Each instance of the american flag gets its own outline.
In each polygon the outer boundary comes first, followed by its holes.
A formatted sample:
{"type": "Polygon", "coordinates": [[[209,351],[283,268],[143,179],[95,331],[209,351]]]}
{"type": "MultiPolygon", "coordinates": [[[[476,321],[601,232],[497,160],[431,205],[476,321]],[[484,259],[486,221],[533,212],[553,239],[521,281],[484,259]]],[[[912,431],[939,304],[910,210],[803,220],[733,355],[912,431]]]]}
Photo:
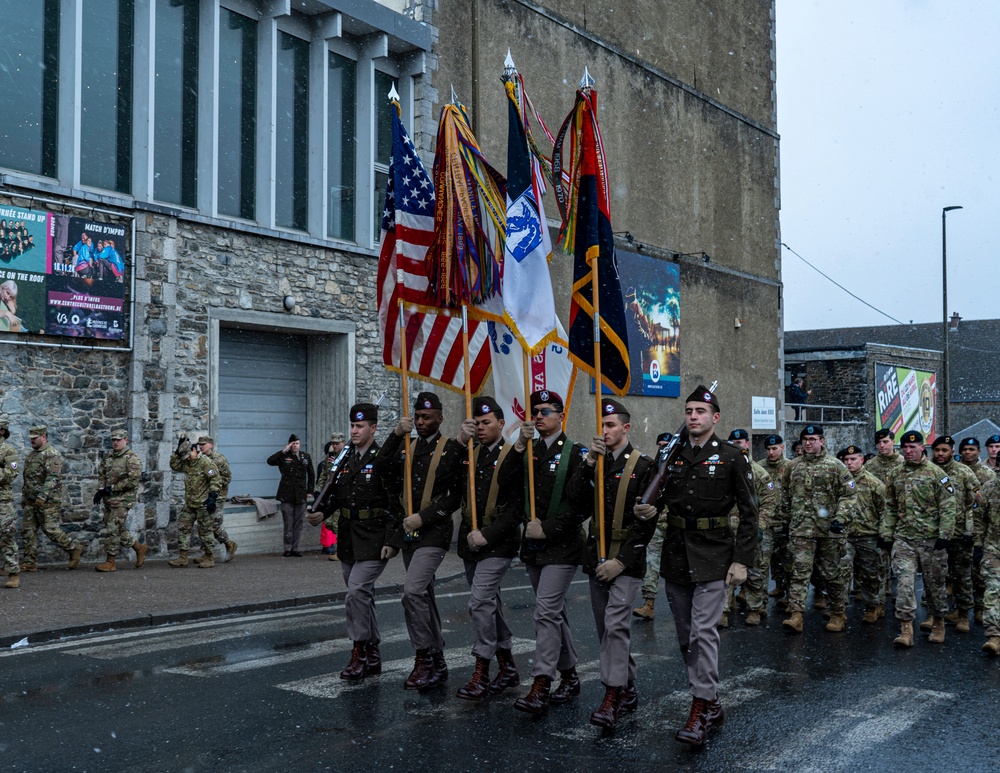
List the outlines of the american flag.
{"type": "MultiPolygon", "coordinates": [[[[427,250],[434,237],[435,194],[433,185],[398,115],[398,104],[392,112],[392,151],[381,227],[383,234],[377,277],[377,299],[384,364],[392,370],[401,371],[400,350],[399,299],[404,300],[404,322],[409,373],[429,382],[459,391],[465,390],[461,316],[451,315],[434,305],[430,297],[426,263],[427,250]],[[402,283],[397,282],[397,272],[402,270],[402,283]]],[[[490,368],[490,354],[487,324],[478,320],[469,318],[470,386],[474,394],[479,392],[490,368]]]]}

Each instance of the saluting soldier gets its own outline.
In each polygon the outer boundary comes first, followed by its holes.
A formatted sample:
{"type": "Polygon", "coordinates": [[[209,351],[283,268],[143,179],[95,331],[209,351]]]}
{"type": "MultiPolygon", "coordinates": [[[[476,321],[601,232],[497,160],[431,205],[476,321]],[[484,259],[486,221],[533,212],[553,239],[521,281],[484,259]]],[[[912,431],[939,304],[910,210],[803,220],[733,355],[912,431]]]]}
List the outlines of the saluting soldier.
{"type": "Polygon", "coordinates": [[[48,441],[46,425],[37,425],[30,428],[29,437],[33,449],[26,458],[23,471],[22,504],[23,509],[22,532],[24,559],[20,567],[21,572],[37,572],[38,552],[38,529],[42,530],[48,538],[69,554],[69,569],[75,569],[79,564],[83,549],[80,544],[72,540],[59,526],[62,501],[62,479],[64,458],[48,441]]]}
{"type": "Polygon", "coordinates": [[[454,530],[452,516],[460,501],[462,483],[455,481],[457,466],[451,461],[464,450],[456,441],[441,435],[440,426],[443,420],[442,405],[438,396],[430,392],[421,392],[416,398],[413,418],[403,416],[379,452],[379,467],[384,466],[387,484],[393,485],[405,510],[407,499],[405,489],[403,439],[415,426],[418,438],[411,448],[412,512],[408,513],[392,538],[391,545],[402,550],[406,573],[402,601],[408,633],[415,652],[414,667],[404,683],[404,689],[424,691],[443,683],[448,677],[441,620],[434,593],[434,576],[451,544],[454,530]]]}
{"type": "Polygon", "coordinates": [[[885,580],[881,549],[878,544],[879,529],[885,506],[885,487],[882,481],[864,467],[864,453],[858,446],[850,445],[838,452],[836,457],[846,466],[854,481],[856,490],[855,512],[848,528],[847,548],[843,564],[843,586],[849,589],[852,575],[865,607],[862,623],[873,624],[885,616],[883,588],[885,580]]]}
{"type": "Polygon", "coordinates": [[[224,562],[229,562],[234,558],[238,545],[230,538],[223,525],[225,503],[228,498],[229,488],[232,478],[231,468],[226,457],[215,449],[214,441],[211,437],[201,436],[200,452],[211,460],[218,471],[220,488],[212,518],[213,535],[216,542],[225,546],[227,553],[224,562]]]}
{"type": "Polygon", "coordinates": [[[381,673],[380,635],[375,608],[374,585],[397,550],[388,544],[398,525],[390,507],[382,476],[376,466],[380,447],[375,440],[378,418],[378,405],[366,402],[352,405],[349,416],[351,445],[337,470],[332,470],[332,461],[327,461],[321,497],[329,475],[335,476],[322,502],[314,504],[316,511],[307,517],[313,526],[322,522],[339,536],[338,547],[347,594],[345,600],[346,631],[354,644],[349,661],[339,678],[353,681],[381,673]]]}
{"type": "Polygon", "coordinates": [[[10,436],[8,415],[0,413],[0,559],[7,574],[6,588],[18,588],[20,583],[19,578],[19,566],[17,558],[18,548],[16,536],[16,515],[13,503],[13,482],[20,473],[20,463],[16,450],[7,440],[10,436]]]}
{"type": "Polygon", "coordinates": [[[579,517],[571,506],[568,484],[587,452],[586,448],[570,440],[561,429],[565,416],[563,398],[553,390],[538,390],[528,397],[535,428],[540,436],[533,444],[532,459],[524,461],[533,465],[535,519],[531,520],[531,502],[526,496],[523,516],[526,523],[520,554],[536,597],[533,615],[536,640],[532,672],[533,682],[529,692],[515,701],[515,709],[534,715],[546,714],[550,704],[562,705],[580,694],[580,683],[576,668],[578,659],[566,610],[566,594],[582,558],[585,540],[579,517]],[[560,685],[549,693],[558,670],[560,685]]]}
{"type": "Polygon", "coordinates": [[[267,464],[278,467],[281,475],[276,497],[279,503],[283,519],[283,536],[284,556],[301,557],[300,541],[308,500],[315,485],[315,474],[310,454],[301,450],[301,440],[293,432],[284,448],[268,457],[267,464]]]}
{"type": "Polygon", "coordinates": [[[654,470],[652,459],[636,450],[629,442],[630,416],[623,403],[608,399],[602,401],[602,435],[593,439],[584,463],[578,467],[570,483],[575,511],[582,520],[590,517],[590,531],[583,559],[584,572],[588,575],[592,609],[600,645],[600,672],[605,694],[600,706],[591,714],[590,723],[613,729],[622,713],[633,711],[638,707],[638,693],[635,685],[636,665],[631,652],[631,607],[646,571],[646,548],[656,526],[656,506],[642,506],[643,519],[635,515],[634,506],[646,489],[654,470]],[[595,483],[597,462],[602,454],[605,458],[603,474],[603,508],[599,510],[595,483]],[[604,554],[600,552],[598,519],[604,519],[604,554]]]}
{"type": "MultiPolygon", "coordinates": [[[[981,488],[995,477],[995,473],[985,464],[980,461],[980,447],[978,439],[973,436],[962,440],[959,446],[962,463],[969,467],[979,480],[981,488]]],[[[978,561],[973,571],[973,588],[975,611],[975,622],[983,625],[983,602],[984,584],[978,569],[978,561]]],[[[982,550],[982,545],[976,544],[973,551],[981,556],[982,550]]],[[[973,519],[979,521],[981,516],[977,509],[973,519]]],[[[977,532],[982,533],[981,523],[977,532]]]]}
{"type": "MultiPolygon", "coordinates": [[[[477,528],[473,528],[467,485],[463,486],[462,516],[457,543],[471,591],[468,607],[472,625],[475,665],[471,680],[456,692],[460,699],[479,700],[520,684],[520,678],[512,653],[513,635],[504,617],[500,586],[520,545],[521,510],[523,503],[523,459],[527,439],[533,435],[534,426],[526,422],[521,446],[507,442],[503,436],[504,412],[493,397],[480,396],[473,403],[473,419],[465,419],[458,437],[459,444],[465,446],[474,438],[475,492],[477,528]],[[490,664],[494,655],[498,662],[498,674],[491,683],[489,677],[490,664]]],[[[468,453],[455,456],[459,466],[456,483],[468,481],[468,453]]]]}
{"type": "Polygon", "coordinates": [[[143,566],[148,547],[145,543],[139,543],[126,528],[126,521],[129,511],[136,505],[142,470],[141,462],[138,456],[128,445],[128,435],[124,429],[111,432],[112,452],[101,457],[98,472],[98,489],[93,498],[94,505],[104,502],[104,544],[107,561],[94,567],[99,572],[116,572],[116,558],[119,552],[131,546],[136,555],[135,568],[143,566]]]}
{"type": "Polygon", "coordinates": [[[923,434],[909,430],[900,438],[905,463],[890,474],[885,513],[880,527],[881,547],[891,549],[893,570],[898,578],[895,614],[901,625],[900,635],[893,641],[896,646],[913,647],[913,622],[917,607],[915,584],[918,567],[921,572],[933,621],[929,641],[939,643],[945,639],[945,616],[948,610],[945,584],[943,555],[953,537],[957,510],[953,486],[948,475],[925,457],[923,434]]]}
{"type": "Polygon", "coordinates": [[[692,702],[687,724],[674,735],[676,740],[697,747],[704,746],[710,732],[724,724],[724,711],[718,696],[719,679],[718,656],[721,637],[717,624],[725,601],[726,586],[745,583],[748,568],[753,563],[757,538],[757,503],[753,488],[753,475],[748,458],[737,448],[721,441],[713,432],[720,419],[719,399],[701,384],[685,401],[685,437],[660,491],[658,504],[670,510],[660,565],[681,651],[686,666],[692,702]],[[730,529],[729,514],[736,505],[740,516],[735,536],[730,529]]]}
{"type": "Polygon", "coordinates": [[[197,521],[204,556],[194,561],[199,568],[214,568],[214,515],[222,487],[221,478],[218,469],[209,456],[199,453],[202,442],[210,444],[212,439],[207,436],[200,436],[197,443],[191,444],[186,436],[181,436],[177,448],[170,457],[170,470],[185,474],[185,497],[184,506],[178,517],[178,557],[168,562],[171,567],[185,567],[189,565],[188,555],[193,527],[197,521]]]}

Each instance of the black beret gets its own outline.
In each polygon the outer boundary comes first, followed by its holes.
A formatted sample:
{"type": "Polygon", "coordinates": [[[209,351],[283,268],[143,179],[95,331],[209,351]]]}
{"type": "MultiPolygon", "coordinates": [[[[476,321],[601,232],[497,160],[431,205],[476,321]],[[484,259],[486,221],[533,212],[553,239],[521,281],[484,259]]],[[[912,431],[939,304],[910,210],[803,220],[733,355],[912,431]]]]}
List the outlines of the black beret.
{"type": "Polygon", "coordinates": [[[917,443],[924,444],[924,437],[922,433],[914,430],[910,430],[902,435],[900,439],[900,443],[917,443]]]}
{"type": "Polygon", "coordinates": [[[750,438],[749,433],[744,429],[734,429],[730,434],[728,438],[729,441],[738,440],[749,440],[750,438]]]}
{"type": "Polygon", "coordinates": [[[962,440],[960,444],[960,448],[971,447],[980,448],[980,444],[977,438],[973,437],[969,437],[962,440]]]}
{"type": "Polygon", "coordinates": [[[539,390],[531,393],[529,397],[530,401],[530,408],[533,409],[538,405],[543,404],[550,404],[557,407],[559,411],[563,411],[564,403],[561,395],[553,391],[547,390],[539,390]]]}
{"type": "Polygon", "coordinates": [[[782,436],[777,434],[773,434],[768,436],[765,440],[765,446],[776,446],[781,444],[784,442],[782,436]]]}
{"type": "Polygon", "coordinates": [[[698,385],[694,391],[688,396],[685,402],[700,402],[709,404],[714,407],[716,412],[721,412],[721,407],[716,396],[708,388],[703,385],[698,385]]]}
{"type": "Polygon", "coordinates": [[[882,429],[877,431],[874,436],[874,441],[877,442],[882,439],[888,437],[894,440],[894,436],[891,430],[887,429],[882,429]]]}
{"type": "Polygon", "coordinates": [[[993,444],[1000,444],[1000,434],[994,434],[986,439],[986,445],[993,444]]]}
{"type": "MultiPolygon", "coordinates": [[[[378,418],[378,406],[372,403],[358,403],[351,407],[350,412],[350,421],[370,421],[377,422],[378,418]]],[[[342,436],[340,439],[345,440],[342,436]]]]}
{"type": "Polygon", "coordinates": [[[953,437],[949,435],[943,435],[939,436],[933,441],[932,448],[936,448],[940,445],[947,445],[953,449],[955,445],[955,441],[953,437]]]}
{"type": "Polygon", "coordinates": [[[504,413],[497,401],[493,398],[489,396],[480,396],[475,399],[473,406],[473,416],[482,416],[492,414],[499,420],[504,420],[504,413]]]}
{"type": "Polygon", "coordinates": [[[822,437],[824,436],[824,430],[821,424],[809,424],[804,427],[800,433],[800,439],[807,435],[812,435],[822,437]]]}
{"type": "Polygon", "coordinates": [[[417,395],[414,406],[415,410],[442,410],[442,404],[438,396],[431,392],[422,392],[417,395]]]}
{"type": "Polygon", "coordinates": [[[844,459],[846,456],[856,454],[863,454],[862,449],[855,445],[850,445],[838,451],[836,455],[838,459],[844,459]]]}
{"type": "Polygon", "coordinates": [[[629,412],[624,406],[624,405],[617,401],[609,399],[602,400],[602,415],[609,415],[628,414],[629,412]]]}

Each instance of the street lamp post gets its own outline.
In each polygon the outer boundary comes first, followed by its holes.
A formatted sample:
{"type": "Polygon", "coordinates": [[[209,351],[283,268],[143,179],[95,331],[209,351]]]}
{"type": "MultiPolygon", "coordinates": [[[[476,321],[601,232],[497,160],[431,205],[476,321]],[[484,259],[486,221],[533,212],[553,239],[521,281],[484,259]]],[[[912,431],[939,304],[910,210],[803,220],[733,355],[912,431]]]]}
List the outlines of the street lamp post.
{"type": "Polygon", "coordinates": [[[962,209],[962,206],[947,206],[942,209],[942,288],[943,310],[942,332],[943,340],[943,366],[942,405],[943,411],[942,432],[947,433],[949,429],[950,411],[949,402],[950,398],[949,349],[949,318],[948,311],[947,288],[946,216],[949,211],[962,209]]]}

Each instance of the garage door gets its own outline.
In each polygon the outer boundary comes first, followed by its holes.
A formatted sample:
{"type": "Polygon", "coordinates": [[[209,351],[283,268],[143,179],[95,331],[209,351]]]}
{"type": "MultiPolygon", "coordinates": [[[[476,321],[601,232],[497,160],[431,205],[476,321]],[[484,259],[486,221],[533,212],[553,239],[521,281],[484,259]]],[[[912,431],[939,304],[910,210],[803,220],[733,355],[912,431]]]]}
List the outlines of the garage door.
{"type": "Polygon", "coordinates": [[[290,433],[298,434],[307,448],[307,344],[303,336],[219,328],[219,449],[229,460],[234,475],[229,494],[274,497],[280,477],[276,468],[266,465],[267,457],[285,446],[290,433]]]}

